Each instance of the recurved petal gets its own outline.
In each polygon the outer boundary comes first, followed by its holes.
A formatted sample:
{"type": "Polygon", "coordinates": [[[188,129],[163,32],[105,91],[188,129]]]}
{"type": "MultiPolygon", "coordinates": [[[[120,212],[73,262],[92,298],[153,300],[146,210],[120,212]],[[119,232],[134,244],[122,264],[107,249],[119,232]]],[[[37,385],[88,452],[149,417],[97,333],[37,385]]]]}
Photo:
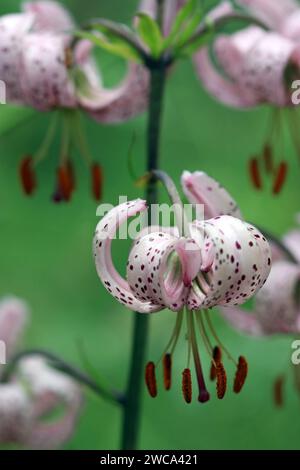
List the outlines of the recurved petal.
{"type": "Polygon", "coordinates": [[[27,104],[42,111],[51,109],[57,107],[76,107],[76,100],[74,87],[69,77],[68,69],[66,65],[66,52],[63,37],[49,33],[32,33],[24,38],[23,44],[22,63],[22,83],[23,93],[26,99],[27,104]]]}
{"type": "Polygon", "coordinates": [[[232,81],[228,78],[224,77],[215,67],[210,57],[208,48],[201,48],[194,56],[194,62],[197,74],[198,74],[206,90],[219,101],[229,106],[240,108],[243,108],[255,106],[259,103],[257,96],[250,91],[240,87],[239,83],[232,81]]]}
{"type": "Polygon", "coordinates": [[[298,9],[299,7],[298,3],[294,0],[282,0],[278,1],[270,0],[237,0],[238,4],[249,9],[253,15],[261,19],[267,25],[272,28],[276,29],[280,28],[282,21],[298,9]]]}
{"type": "Polygon", "coordinates": [[[127,276],[130,287],[136,297],[142,301],[149,301],[160,306],[161,309],[167,307],[172,310],[177,311],[181,309],[185,303],[188,290],[192,281],[196,276],[199,271],[201,262],[201,256],[199,248],[194,240],[186,239],[180,239],[162,231],[154,233],[151,233],[136,240],[130,253],[127,269],[127,276]]]}
{"type": "Polygon", "coordinates": [[[284,36],[289,38],[295,41],[299,42],[300,38],[300,8],[299,8],[284,20],[280,26],[280,33],[284,36]]]}
{"type": "MultiPolygon", "coordinates": [[[[269,274],[271,266],[271,258],[270,247],[264,236],[254,227],[236,218],[229,216],[221,216],[204,222],[194,222],[194,229],[198,230],[198,237],[203,239],[201,246],[205,247],[206,243],[212,243],[215,249],[214,263],[208,272],[199,275],[198,284],[205,297],[201,296],[201,307],[208,308],[218,305],[234,306],[242,304],[259,290],[265,282],[269,274]]],[[[195,297],[195,288],[193,293],[195,297]]]]}
{"type": "Polygon", "coordinates": [[[150,313],[158,311],[162,309],[161,305],[154,304],[150,301],[142,301],[137,298],[127,282],[116,270],[113,264],[111,250],[111,244],[116,235],[118,229],[127,219],[147,210],[146,202],[140,199],[122,204],[114,208],[103,217],[97,226],[94,239],[94,253],[97,272],[102,283],[109,293],[115,297],[121,304],[132,310],[142,313],[150,313]]]}
{"type": "Polygon", "coordinates": [[[204,205],[204,211],[205,219],[212,218],[222,215],[231,215],[238,218],[242,218],[242,216],[236,202],[224,188],[215,180],[203,172],[198,171],[193,173],[186,171],[182,174],[181,181],[184,193],[191,203],[195,204],[204,205]]]}
{"type": "Polygon", "coordinates": [[[49,367],[45,361],[38,356],[25,359],[19,364],[19,376],[29,389],[32,398],[33,422],[30,431],[25,439],[26,446],[37,449],[54,448],[59,446],[69,439],[74,431],[81,408],[82,402],[82,398],[80,388],[74,381],[64,374],[49,367]],[[53,413],[62,406],[64,411],[63,415],[54,421],[47,422],[45,418],[49,413],[53,413]]]}
{"type": "Polygon", "coordinates": [[[60,33],[66,32],[70,32],[74,27],[74,21],[69,13],[62,5],[55,1],[51,1],[43,0],[45,1],[25,2],[23,5],[23,11],[27,13],[31,13],[35,17],[34,28],[35,31],[60,33]]]}
{"type": "Polygon", "coordinates": [[[14,352],[17,344],[23,332],[25,326],[28,319],[28,310],[27,306],[24,301],[14,297],[10,297],[3,299],[0,303],[0,340],[4,342],[6,347],[6,355],[8,359],[14,352]]]}
{"type": "Polygon", "coordinates": [[[256,314],[265,334],[280,333],[299,333],[300,329],[299,319],[300,313],[300,301],[299,297],[300,275],[300,269],[298,265],[285,261],[279,261],[273,264],[269,278],[261,290],[256,297],[256,314]]]}
{"type": "Polygon", "coordinates": [[[130,64],[128,73],[124,81],[117,87],[111,90],[89,84],[86,89],[85,94],[77,92],[79,102],[84,109],[97,121],[104,123],[117,123],[125,121],[145,111],[148,105],[149,91],[149,74],[145,67],[139,64],[130,64]]]}
{"type": "Polygon", "coordinates": [[[6,84],[6,99],[8,103],[22,103],[23,99],[21,86],[20,83],[20,69],[21,53],[24,37],[33,25],[34,19],[33,15],[29,14],[13,14],[0,17],[0,42],[1,46],[0,63],[0,79],[6,84]]]}

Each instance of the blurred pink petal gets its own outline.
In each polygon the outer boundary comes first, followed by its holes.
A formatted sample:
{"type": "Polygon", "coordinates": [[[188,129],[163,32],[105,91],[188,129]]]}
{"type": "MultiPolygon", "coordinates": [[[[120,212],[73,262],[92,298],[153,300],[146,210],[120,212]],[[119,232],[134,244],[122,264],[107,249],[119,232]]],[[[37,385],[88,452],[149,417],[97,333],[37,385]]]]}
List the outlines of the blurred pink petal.
{"type": "Polygon", "coordinates": [[[248,8],[251,13],[255,16],[259,18],[269,26],[272,28],[278,29],[283,21],[290,15],[296,11],[299,7],[298,1],[294,0],[237,0],[237,4],[248,8]]]}
{"type": "Polygon", "coordinates": [[[222,314],[236,330],[238,330],[243,333],[255,336],[261,336],[265,334],[262,327],[257,316],[253,313],[248,312],[241,308],[237,307],[225,307],[221,309],[222,314]]]}
{"type": "Polygon", "coordinates": [[[8,359],[13,354],[14,354],[17,344],[20,339],[28,319],[28,312],[27,305],[22,300],[13,297],[9,298],[9,297],[0,301],[0,340],[4,342],[6,346],[6,354],[8,359]]]}
{"type": "Polygon", "coordinates": [[[37,356],[25,359],[19,364],[19,371],[20,377],[27,385],[32,396],[32,408],[33,420],[30,431],[25,438],[25,445],[30,448],[49,449],[60,446],[69,439],[74,431],[81,408],[82,402],[82,398],[79,386],[70,378],[64,374],[49,367],[42,358],[37,356]],[[52,422],[45,420],[47,414],[56,410],[59,406],[63,406],[63,415],[52,422]]]}
{"type": "Polygon", "coordinates": [[[34,27],[35,31],[48,32],[58,33],[69,32],[75,27],[74,22],[71,16],[67,10],[59,3],[54,1],[45,1],[25,2],[23,5],[23,10],[24,12],[33,14],[35,18],[35,22],[34,27]]]}
{"type": "Polygon", "coordinates": [[[29,14],[13,14],[0,17],[0,42],[1,46],[0,63],[0,79],[5,82],[6,86],[7,101],[13,103],[18,103],[22,101],[22,91],[20,81],[20,67],[21,53],[24,39],[32,26],[34,21],[33,15],[29,14]]]}
{"type": "Polygon", "coordinates": [[[283,241],[285,245],[291,252],[300,264],[300,229],[294,229],[286,234],[283,239],[283,241]]]}
{"type": "Polygon", "coordinates": [[[0,384],[0,444],[19,444],[23,443],[27,436],[31,426],[32,421],[30,399],[24,390],[21,384],[16,383],[0,384]]]}

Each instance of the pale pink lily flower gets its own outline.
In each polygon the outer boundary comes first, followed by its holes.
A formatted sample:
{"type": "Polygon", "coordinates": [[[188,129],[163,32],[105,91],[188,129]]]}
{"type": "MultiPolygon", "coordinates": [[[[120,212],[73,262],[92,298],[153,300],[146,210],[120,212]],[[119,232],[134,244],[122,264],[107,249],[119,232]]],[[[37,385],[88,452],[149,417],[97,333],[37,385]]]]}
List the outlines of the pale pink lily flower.
{"type": "MultiPolygon", "coordinates": [[[[70,47],[72,39],[72,33],[76,28],[75,23],[65,8],[57,2],[51,1],[25,2],[21,13],[6,15],[0,18],[0,41],[1,45],[0,64],[0,79],[5,82],[8,103],[30,106],[40,111],[60,111],[59,116],[63,122],[62,140],[58,166],[56,187],[53,197],[54,202],[69,201],[75,188],[74,176],[70,161],[71,145],[75,145],[90,168],[92,184],[92,193],[96,200],[101,199],[102,187],[102,170],[98,163],[94,163],[80,121],[78,110],[82,110],[98,121],[104,123],[116,123],[125,121],[145,111],[148,105],[149,79],[148,71],[142,64],[128,63],[128,73],[119,85],[112,89],[104,88],[101,72],[91,56],[93,45],[85,40],[79,41],[72,54],[70,47]]],[[[32,157],[30,152],[22,161],[20,167],[20,176],[25,195],[32,195],[36,188],[35,170],[37,166],[46,156],[56,133],[58,116],[55,112],[42,145],[32,157]]]]}
{"type": "MultiPolygon", "coordinates": [[[[213,44],[214,56],[219,65],[218,69],[211,58],[209,48],[203,48],[195,54],[194,59],[196,70],[206,90],[219,101],[229,106],[240,108],[251,108],[265,103],[273,105],[272,115],[267,129],[262,151],[257,155],[252,156],[249,162],[249,172],[252,183],[256,189],[261,190],[264,184],[262,177],[264,171],[271,177],[273,194],[279,194],[286,180],[288,168],[286,160],[282,155],[278,155],[279,161],[275,161],[280,135],[284,140],[281,112],[281,108],[289,108],[290,115],[288,125],[295,148],[299,155],[300,149],[297,134],[299,126],[292,99],[293,90],[292,85],[293,80],[297,79],[300,71],[300,8],[298,2],[291,0],[284,0],[279,2],[270,0],[241,0],[236,3],[246,8],[253,16],[264,22],[269,29],[265,30],[257,26],[250,26],[231,35],[219,34],[213,44]]],[[[232,13],[233,9],[229,2],[224,2],[211,14],[216,17],[232,13]]]]}
{"type": "MultiPolygon", "coordinates": [[[[256,228],[241,220],[241,215],[236,203],[224,188],[217,182],[203,172],[184,172],[182,176],[182,187],[191,204],[204,204],[205,212],[205,220],[196,220],[190,224],[185,221],[182,228],[151,227],[141,232],[134,241],[127,261],[127,280],[120,276],[113,264],[111,252],[111,243],[119,227],[128,219],[147,210],[146,202],[140,199],[119,205],[106,214],[97,226],[94,241],[94,251],[97,273],[106,290],[120,303],[131,310],[145,314],[157,312],[167,308],[177,313],[174,337],[178,338],[181,328],[183,311],[187,309],[188,318],[202,316],[201,310],[206,310],[218,305],[228,306],[242,304],[258,292],[267,279],[271,265],[271,256],[269,244],[265,238],[256,228]]],[[[205,386],[202,372],[199,368],[199,362],[196,358],[195,362],[199,388],[199,401],[207,401],[209,396],[205,386]]],[[[177,205],[177,220],[184,219],[183,208],[176,190],[168,181],[166,185],[173,200],[177,205]]]]}
{"type": "MultiPolygon", "coordinates": [[[[222,309],[222,313],[233,327],[243,333],[254,336],[261,337],[273,335],[283,335],[298,336],[300,332],[300,301],[299,296],[300,274],[300,228],[289,231],[283,238],[282,243],[289,250],[295,262],[288,260],[286,254],[281,250],[276,247],[271,249],[275,254],[276,258],[273,262],[270,274],[265,284],[255,298],[254,305],[251,311],[246,311],[238,307],[231,307],[226,309],[222,309]]],[[[278,377],[274,385],[274,397],[277,404],[281,405],[283,401],[283,387],[285,374],[278,377]]],[[[300,373],[299,366],[294,365],[293,370],[296,389],[300,391],[300,373]]]]}
{"type": "MultiPolygon", "coordinates": [[[[50,367],[42,357],[35,355],[21,360],[8,382],[1,382],[1,376],[5,370],[5,366],[0,366],[0,440],[1,444],[16,444],[23,447],[38,449],[52,448],[60,446],[70,438],[74,431],[81,408],[82,402],[82,397],[80,389],[74,381],[64,374],[50,367]],[[51,422],[47,422],[46,417],[63,406],[64,413],[58,418],[51,422]]],[[[28,318],[28,310],[23,301],[15,298],[8,298],[0,303],[0,340],[6,344],[7,362],[11,358],[16,348],[28,318]]]]}

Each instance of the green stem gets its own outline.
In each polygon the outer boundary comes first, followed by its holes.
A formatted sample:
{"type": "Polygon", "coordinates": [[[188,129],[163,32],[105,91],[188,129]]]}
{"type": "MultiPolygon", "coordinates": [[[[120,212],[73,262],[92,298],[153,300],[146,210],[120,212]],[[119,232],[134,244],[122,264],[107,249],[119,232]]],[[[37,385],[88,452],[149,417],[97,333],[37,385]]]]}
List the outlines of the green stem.
{"type": "Polygon", "coordinates": [[[123,396],[117,392],[113,391],[109,391],[96,382],[90,377],[75,367],[53,353],[43,350],[38,349],[34,350],[28,350],[15,355],[10,361],[0,381],[4,383],[8,381],[19,363],[22,359],[34,356],[44,357],[54,368],[63,372],[90,389],[95,393],[101,397],[116,404],[122,405],[124,400],[123,396]]]}
{"type": "MultiPolygon", "coordinates": [[[[136,313],[134,318],[133,337],[133,342],[131,356],[131,364],[129,374],[126,397],[124,408],[121,446],[122,450],[132,450],[137,448],[141,414],[141,398],[147,343],[148,338],[149,320],[149,316],[136,313]]],[[[150,69],[150,91],[149,114],[147,137],[147,171],[149,172],[158,169],[161,122],[166,73],[166,69],[164,64],[158,63],[150,69]]],[[[147,184],[146,197],[149,207],[157,202],[157,187],[155,178],[151,178],[147,184]]]]}

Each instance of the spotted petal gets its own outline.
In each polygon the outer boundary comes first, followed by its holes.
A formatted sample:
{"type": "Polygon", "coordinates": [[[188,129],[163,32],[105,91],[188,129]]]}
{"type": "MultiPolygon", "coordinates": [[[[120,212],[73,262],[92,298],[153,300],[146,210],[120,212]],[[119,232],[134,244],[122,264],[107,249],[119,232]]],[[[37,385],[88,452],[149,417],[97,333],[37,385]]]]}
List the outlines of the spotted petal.
{"type": "Polygon", "coordinates": [[[193,293],[193,302],[190,298],[189,307],[193,309],[202,307],[209,308],[218,305],[238,305],[243,303],[254,295],[262,286],[268,277],[271,266],[271,254],[268,242],[256,228],[238,219],[228,216],[223,216],[203,222],[194,222],[194,230],[198,230],[198,237],[203,239],[201,246],[205,247],[206,243],[213,243],[215,250],[214,262],[209,272],[199,275],[197,288],[193,293]],[[199,301],[197,303],[197,290],[201,290],[201,295],[198,294],[199,301]]]}
{"type": "Polygon", "coordinates": [[[145,201],[138,199],[137,200],[119,205],[113,209],[105,216],[101,220],[97,226],[94,241],[94,251],[97,273],[104,286],[108,291],[112,295],[122,304],[126,306],[130,309],[142,313],[150,313],[158,311],[162,309],[162,307],[150,301],[143,301],[137,298],[126,280],[120,276],[113,265],[111,253],[111,244],[112,240],[116,235],[118,228],[128,219],[147,209],[145,201]]]}
{"type": "Polygon", "coordinates": [[[265,285],[256,296],[256,305],[255,309],[257,316],[265,334],[280,333],[300,333],[300,305],[299,301],[300,269],[298,265],[285,261],[277,261],[273,266],[269,277],[265,285]]]}
{"type": "Polygon", "coordinates": [[[151,233],[136,240],[130,253],[127,270],[127,276],[130,287],[135,296],[142,301],[149,301],[163,308],[167,307],[175,311],[180,310],[185,304],[188,291],[192,281],[196,276],[199,271],[201,263],[201,256],[199,248],[194,240],[188,239],[180,239],[167,233],[160,231],[161,232],[151,233]]]}
{"type": "Polygon", "coordinates": [[[20,378],[24,381],[28,388],[32,397],[33,419],[30,431],[27,435],[24,442],[27,447],[39,449],[52,448],[60,446],[69,439],[74,430],[81,407],[82,401],[81,393],[77,384],[71,379],[64,374],[50,368],[43,359],[38,357],[24,359],[19,366],[19,372],[20,378]],[[60,406],[64,406],[64,415],[53,422],[45,422],[45,415],[55,411],[60,406]]]}
{"type": "Polygon", "coordinates": [[[20,83],[20,68],[21,52],[23,45],[23,41],[26,35],[32,26],[34,21],[33,15],[29,14],[12,14],[10,15],[2,16],[0,19],[0,42],[1,46],[0,63],[0,80],[4,81],[6,88],[6,96],[7,102],[16,103],[22,103],[23,99],[21,86],[20,83]]]}
{"type": "Polygon", "coordinates": [[[196,204],[204,204],[204,211],[205,219],[211,218],[222,215],[231,215],[235,217],[242,218],[241,214],[236,202],[224,188],[215,180],[203,172],[198,171],[193,173],[186,171],[182,174],[181,180],[184,192],[191,203],[196,204]]]}
{"type": "Polygon", "coordinates": [[[65,47],[63,37],[49,33],[32,33],[24,38],[23,44],[22,65],[22,86],[27,104],[40,110],[47,110],[57,107],[76,107],[75,91],[71,81],[70,81],[66,64],[65,47]]]}

